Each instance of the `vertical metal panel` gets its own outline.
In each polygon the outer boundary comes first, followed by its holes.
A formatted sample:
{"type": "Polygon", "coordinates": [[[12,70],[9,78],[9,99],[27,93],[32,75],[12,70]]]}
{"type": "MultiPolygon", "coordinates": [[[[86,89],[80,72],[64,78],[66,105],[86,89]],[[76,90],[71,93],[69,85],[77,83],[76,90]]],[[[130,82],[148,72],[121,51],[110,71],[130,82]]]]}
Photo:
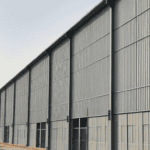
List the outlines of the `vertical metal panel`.
{"type": "Polygon", "coordinates": [[[150,34],[149,24],[148,26],[149,22],[150,16],[150,10],[149,10],[140,15],[137,19],[138,28],[137,33],[137,38],[139,39],[143,38],[148,35],[150,34]]]}
{"type": "Polygon", "coordinates": [[[18,141],[18,125],[15,125],[14,140],[14,144],[18,144],[17,139],[18,141]]]}
{"type": "Polygon", "coordinates": [[[29,74],[27,71],[26,73],[22,75],[18,80],[17,78],[16,85],[16,92],[15,107],[15,123],[16,125],[21,124],[26,124],[27,120],[28,110],[28,83],[29,74]]]}
{"type": "Polygon", "coordinates": [[[1,127],[4,126],[4,112],[5,108],[4,110],[5,106],[4,108],[5,104],[5,91],[2,91],[1,94],[1,113],[0,111],[1,115],[0,120],[0,125],[1,127]]]}
{"type": "Polygon", "coordinates": [[[7,98],[6,105],[6,126],[8,126],[12,125],[13,121],[13,103],[14,95],[13,97],[14,93],[14,85],[13,84],[9,86],[6,90],[6,100],[7,98]]]}
{"type": "Polygon", "coordinates": [[[30,143],[29,141],[30,144],[29,145],[33,147],[36,147],[36,124],[30,124],[30,143]]]}
{"type": "Polygon", "coordinates": [[[0,142],[3,142],[4,134],[4,127],[0,127],[0,142]]]}
{"type": "Polygon", "coordinates": [[[9,126],[9,143],[12,143],[12,126],[9,126]]]}
{"type": "Polygon", "coordinates": [[[127,46],[136,41],[136,19],[134,19],[132,20],[124,25],[125,26],[122,26],[116,30],[115,29],[114,35],[115,33],[115,41],[118,43],[115,43],[115,51],[119,50],[125,47],[126,46],[127,46]],[[133,32],[130,32],[131,31],[133,32]]]}
{"type": "Polygon", "coordinates": [[[50,57],[46,56],[40,60],[31,70],[31,104],[30,109],[31,113],[30,117],[31,116],[30,122],[32,123],[41,122],[45,122],[47,118],[48,99],[49,83],[49,68],[48,70],[49,62],[49,58],[50,57]]]}
{"type": "Polygon", "coordinates": [[[123,1],[125,0],[121,0],[117,1],[117,2],[115,6],[114,17],[114,23],[115,23],[114,27],[115,29],[119,27],[125,23],[126,22],[130,20],[135,17],[136,13],[136,0],[129,0],[123,1]]]}
{"type": "Polygon", "coordinates": [[[143,12],[149,8],[150,8],[150,1],[148,0],[142,0],[144,1],[137,0],[137,15],[141,14],[143,12]]]}
{"type": "Polygon", "coordinates": [[[69,56],[70,50],[70,42],[71,41],[67,40],[58,47],[52,52],[52,84],[52,91],[51,100],[52,98],[51,104],[52,106],[51,117],[52,115],[51,120],[55,121],[58,120],[66,119],[67,114],[68,116],[68,111],[69,93],[69,70],[70,64],[69,60],[70,54],[69,56]]]}

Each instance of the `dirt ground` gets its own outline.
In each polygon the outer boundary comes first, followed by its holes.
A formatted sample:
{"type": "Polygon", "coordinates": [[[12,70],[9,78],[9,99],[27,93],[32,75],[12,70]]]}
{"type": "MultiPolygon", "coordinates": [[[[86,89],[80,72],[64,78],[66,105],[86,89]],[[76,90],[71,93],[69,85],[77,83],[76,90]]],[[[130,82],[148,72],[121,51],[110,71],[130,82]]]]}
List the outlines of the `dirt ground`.
{"type": "Polygon", "coordinates": [[[0,150],[46,150],[46,148],[41,148],[31,147],[27,147],[22,145],[18,145],[9,143],[1,143],[0,141],[0,150]]]}

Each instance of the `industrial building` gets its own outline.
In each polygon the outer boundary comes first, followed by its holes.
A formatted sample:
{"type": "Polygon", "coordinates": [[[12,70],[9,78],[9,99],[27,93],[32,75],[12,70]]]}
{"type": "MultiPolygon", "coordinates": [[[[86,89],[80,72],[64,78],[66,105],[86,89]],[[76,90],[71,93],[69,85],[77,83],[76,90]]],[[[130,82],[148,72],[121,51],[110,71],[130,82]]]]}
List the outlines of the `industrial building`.
{"type": "Polygon", "coordinates": [[[150,87],[150,0],[102,0],[99,4],[64,34],[5,85],[0,90],[0,142],[12,143],[36,147],[41,147],[53,150],[128,150],[132,149],[137,150],[150,150],[150,101],[149,101],[150,87]]]}

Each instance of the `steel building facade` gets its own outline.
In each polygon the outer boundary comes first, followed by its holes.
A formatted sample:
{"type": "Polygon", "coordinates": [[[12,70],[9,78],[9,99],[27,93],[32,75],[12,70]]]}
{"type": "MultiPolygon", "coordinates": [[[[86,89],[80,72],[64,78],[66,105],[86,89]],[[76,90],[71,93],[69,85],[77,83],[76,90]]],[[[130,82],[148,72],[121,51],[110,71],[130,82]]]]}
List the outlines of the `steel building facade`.
{"type": "Polygon", "coordinates": [[[104,0],[64,34],[34,60],[11,80],[6,85],[0,89],[0,142],[5,142],[37,147],[47,148],[53,150],[119,150],[127,150],[131,149],[146,150],[150,149],[150,114],[149,89],[150,85],[149,72],[150,41],[149,37],[150,33],[150,0],[118,0],[114,1],[104,0]]]}

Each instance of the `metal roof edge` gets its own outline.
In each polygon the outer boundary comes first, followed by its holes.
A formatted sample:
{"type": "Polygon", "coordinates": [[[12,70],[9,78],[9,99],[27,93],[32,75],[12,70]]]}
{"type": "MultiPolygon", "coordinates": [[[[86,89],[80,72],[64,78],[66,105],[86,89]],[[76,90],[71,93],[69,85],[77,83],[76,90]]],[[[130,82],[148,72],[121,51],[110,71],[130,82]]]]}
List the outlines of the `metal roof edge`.
{"type": "Polygon", "coordinates": [[[13,82],[17,80],[17,78],[18,78],[26,72],[37,62],[42,58],[48,54],[50,54],[52,50],[58,46],[60,44],[66,39],[73,35],[73,34],[85,24],[99,12],[100,12],[108,6],[108,1],[110,0],[103,0],[98,4],[90,11],[84,16],[74,25],[61,36],[57,39],[47,48],[32,61],[23,69],[15,76],[3,86],[0,90],[0,92],[1,92],[6,89],[6,87],[13,83],[13,82]]]}

